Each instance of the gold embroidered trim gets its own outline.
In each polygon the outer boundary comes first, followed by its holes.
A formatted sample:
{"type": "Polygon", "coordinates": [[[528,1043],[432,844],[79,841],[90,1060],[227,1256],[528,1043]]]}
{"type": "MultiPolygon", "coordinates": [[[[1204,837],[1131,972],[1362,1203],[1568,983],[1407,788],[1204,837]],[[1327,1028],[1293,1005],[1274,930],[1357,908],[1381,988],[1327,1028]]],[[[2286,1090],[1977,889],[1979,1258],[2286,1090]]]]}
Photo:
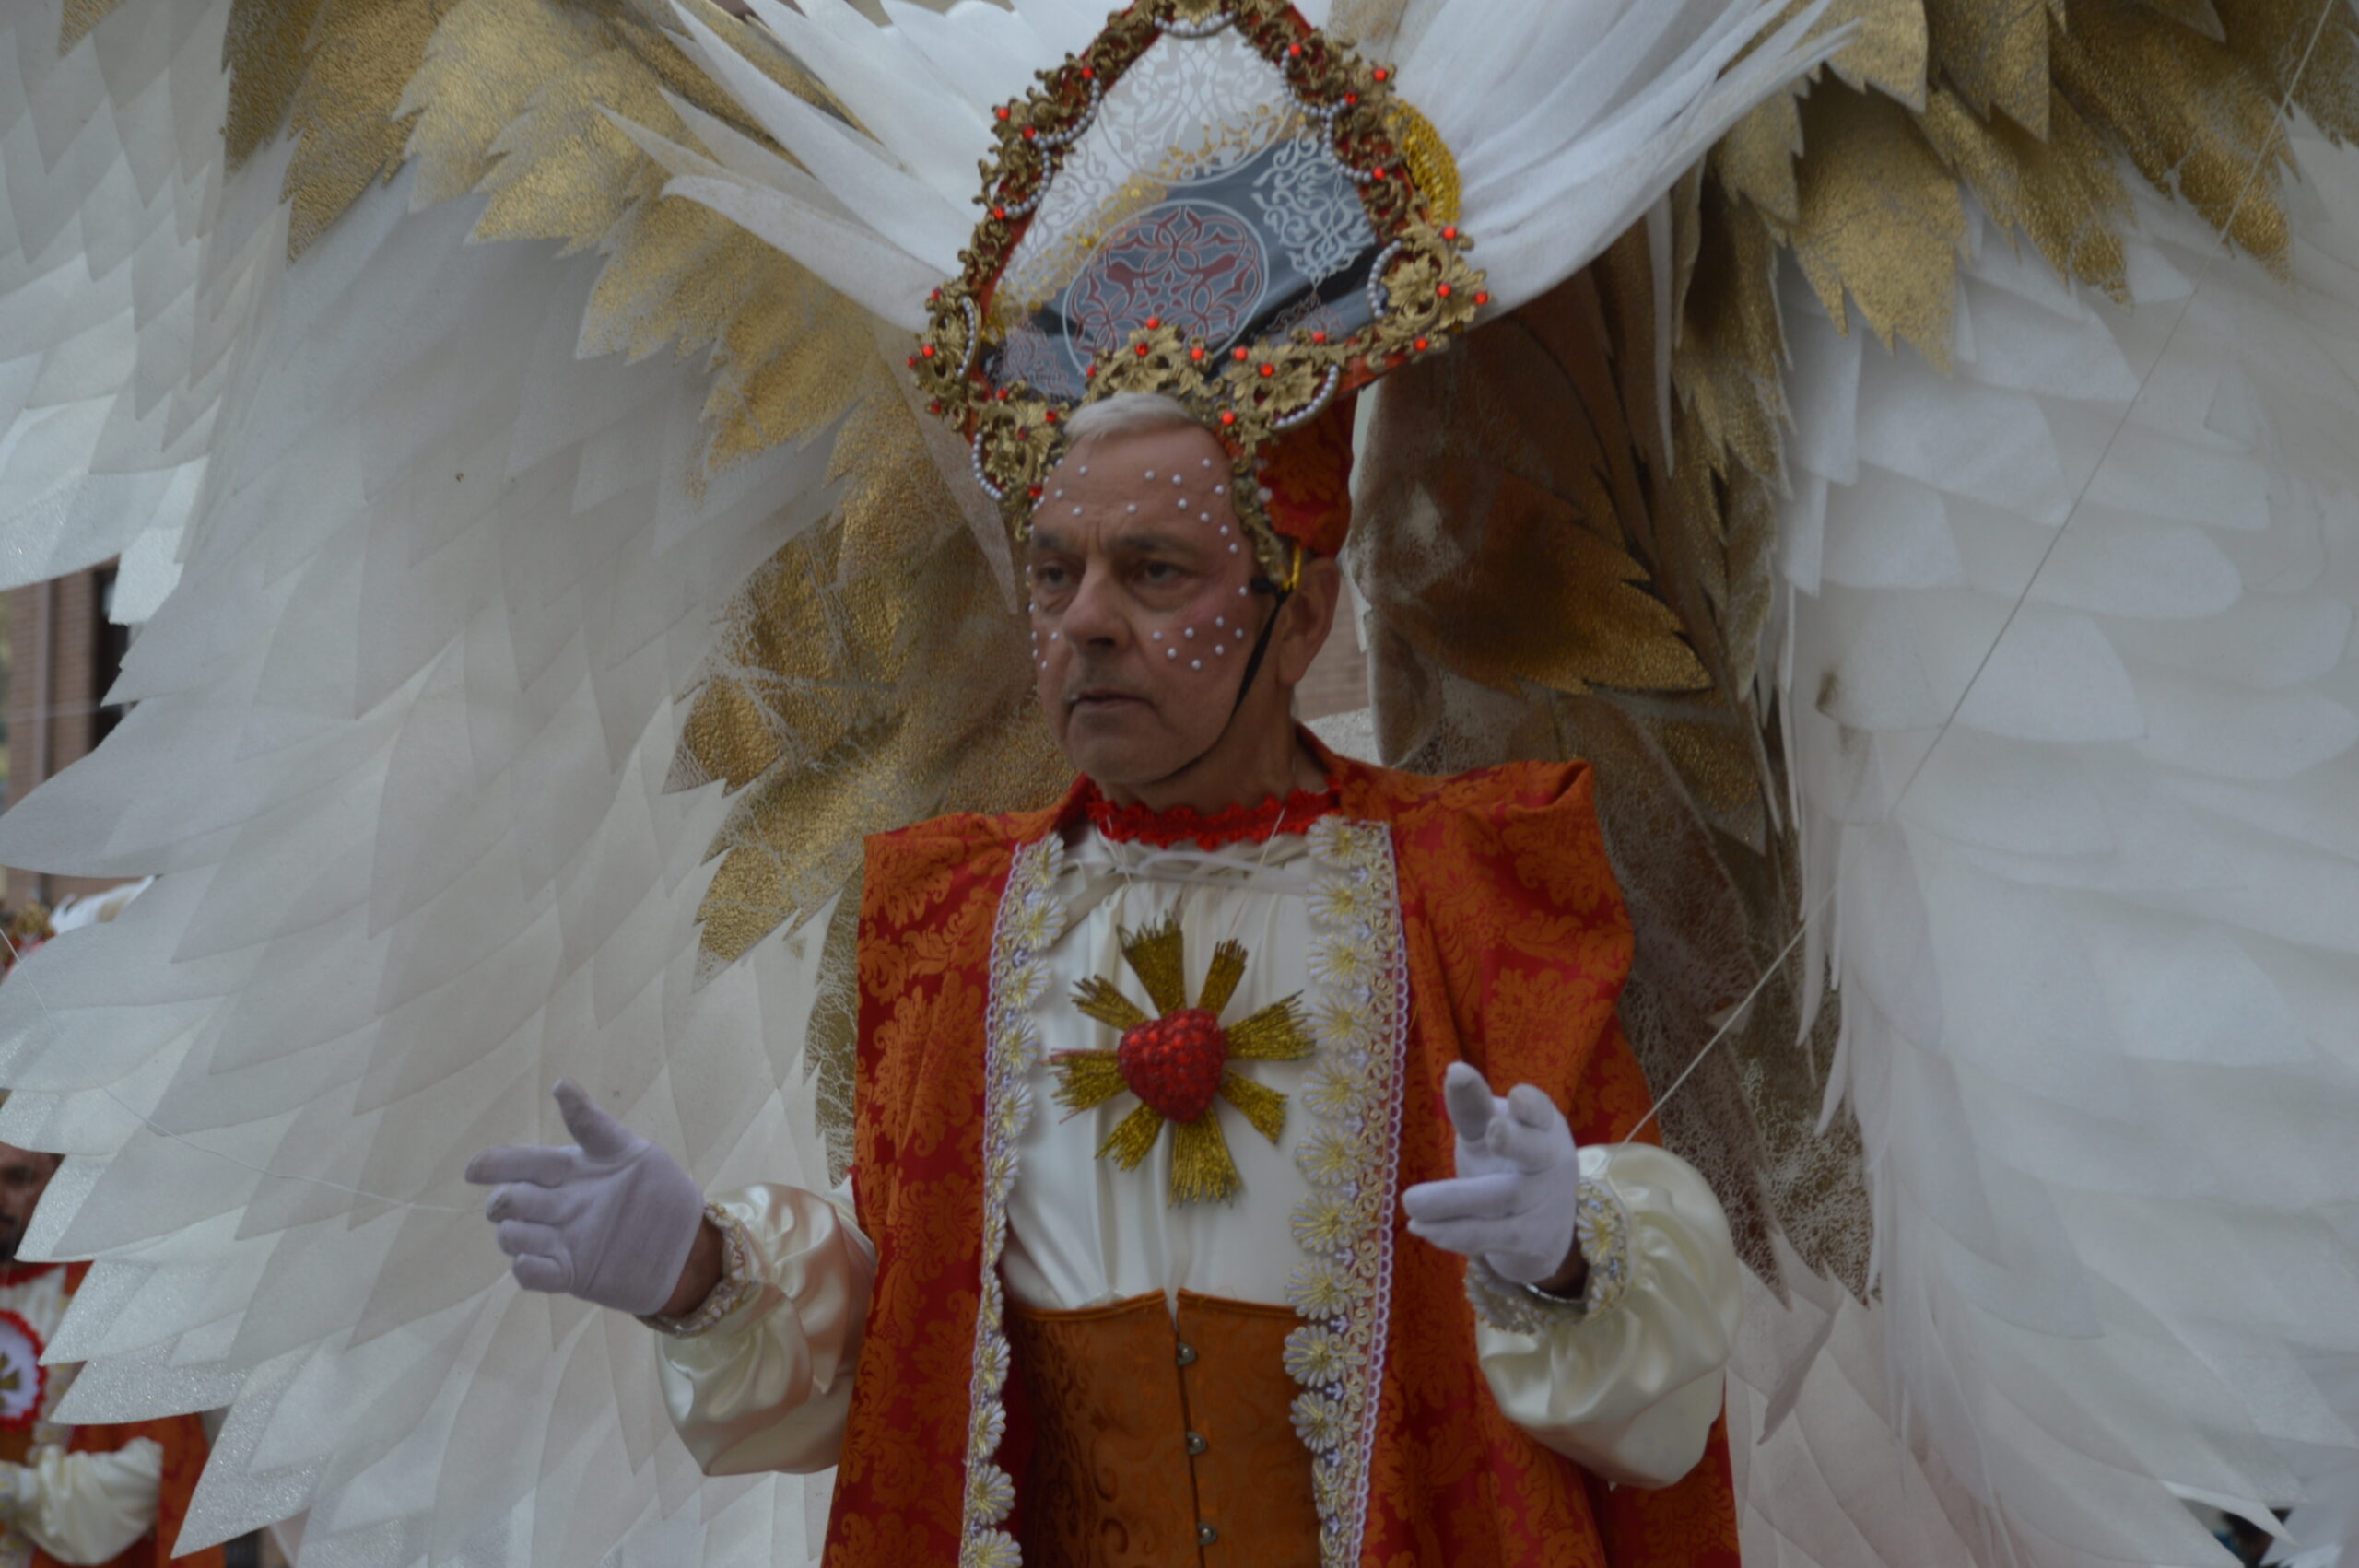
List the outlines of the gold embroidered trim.
{"type": "Polygon", "coordinates": [[[1468,1294],[1480,1318],[1494,1328],[1537,1336],[1563,1324],[1582,1322],[1611,1310],[1626,1292],[1630,1275],[1628,1212],[1618,1193],[1609,1182],[1582,1177],[1576,1204],[1576,1235],[1590,1271],[1580,1298],[1555,1297],[1528,1284],[1505,1279],[1479,1258],[1469,1262],[1466,1281],[1468,1294]]]}
{"type": "Polygon", "coordinates": [[[1006,1234],[1007,1201],[1016,1177],[1019,1141],[1034,1109],[1026,1080],[1041,1048],[1032,1010],[1050,983],[1044,955],[1062,935],[1067,914],[1052,889],[1062,858],[1062,844],[1054,835],[1015,851],[997,916],[990,970],[984,1095],[981,1294],[973,1345],[960,1568],[1017,1568],[1023,1559],[1016,1540],[1003,1527],[1014,1504],[1014,1481],[994,1461],[1005,1430],[1004,1392],[1012,1356],[1003,1328],[1003,1293],[999,1272],[1006,1234]]]}
{"type": "Polygon", "coordinates": [[[690,1339],[705,1335],[761,1292],[764,1281],[755,1265],[752,1237],[741,1221],[715,1203],[706,1203],[703,1217],[715,1227],[722,1238],[723,1264],[722,1279],[694,1311],[677,1317],[645,1314],[639,1319],[658,1332],[673,1338],[690,1339]]]}
{"type": "Polygon", "coordinates": [[[1394,854],[1385,825],[1329,817],[1313,825],[1308,837],[1318,887],[1312,898],[1313,1026],[1320,1042],[1320,1059],[1305,1094],[1317,1123],[1296,1153],[1310,1189],[1293,1215],[1295,1235],[1308,1256],[1289,1284],[1288,1300],[1306,1321],[1286,1340],[1286,1370],[1305,1389],[1292,1404],[1295,1429],[1313,1455],[1314,1498],[1321,1522],[1320,1552],[1323,1568],[1355,1568],[1359,1561],[1389,1326],[1392,1267],[1392,1198],[1397,1179],[1409,1000],[1394,854]]]}

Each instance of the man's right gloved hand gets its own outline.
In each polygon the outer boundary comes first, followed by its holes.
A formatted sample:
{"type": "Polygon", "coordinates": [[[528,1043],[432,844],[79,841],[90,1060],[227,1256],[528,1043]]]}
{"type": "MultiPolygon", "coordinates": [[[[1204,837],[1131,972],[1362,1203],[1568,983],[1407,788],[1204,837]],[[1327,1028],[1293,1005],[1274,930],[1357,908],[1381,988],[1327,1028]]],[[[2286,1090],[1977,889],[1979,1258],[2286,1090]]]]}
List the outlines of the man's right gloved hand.
{"type": "Polygon", "coordinates": [[[553,1092],[574,1146],[502,1146],[479,1153],[465,1168],[467,1182],[494,1187],[485,1209],[519,1283],[529,1290],[565,1293],[639,1316],[660,1313],[675,1293],[703,1220],[703,1195],[689,1175],[660,1147],[632,1132],[569,1082],[558,1082],[553,1092]]]}

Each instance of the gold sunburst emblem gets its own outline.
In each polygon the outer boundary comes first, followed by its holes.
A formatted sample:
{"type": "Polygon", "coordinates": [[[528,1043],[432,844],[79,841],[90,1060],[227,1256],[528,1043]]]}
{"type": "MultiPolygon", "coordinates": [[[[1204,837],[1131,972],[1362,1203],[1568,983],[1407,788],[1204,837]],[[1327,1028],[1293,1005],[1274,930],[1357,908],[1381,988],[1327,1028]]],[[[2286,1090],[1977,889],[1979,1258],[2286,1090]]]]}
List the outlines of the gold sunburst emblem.
{"type": "Polygon", "coordinates": [[[1157,1011],[1152,1017],[1105,977],[1092,976],[1076,987],[1074,1000],[1083,1013],[1122,1033],[1116,1050],[1062,1052],[1053,1058],[1058,1102],[1076,1113],[1094,1108],[1127,1090],[1142,1102],[1102,1141],[1097,1157],[1113,1156],[1124,1171],[1135,1168],[1154,1147],[1167,1121],[1175,1129],[1168,1199],[1172,1205],[1233,1198],[1242,1185],[1213,1104],[1225,1099],[1273,1144],[1283,1132],[1287,1096],[1238,1074],[1230,1062],[1299,1060],[1316,1048],[1300,1012],[1299,994],[1265,1007],[1226,1028],[1218,1022],[1247,970],[1248,951],[1235,941],[1218,943],[1194,1006],[1186,1004],[1183,939],[1175,919],[1135,932],[1120,932],[1121,954],[1157,1011]]]}

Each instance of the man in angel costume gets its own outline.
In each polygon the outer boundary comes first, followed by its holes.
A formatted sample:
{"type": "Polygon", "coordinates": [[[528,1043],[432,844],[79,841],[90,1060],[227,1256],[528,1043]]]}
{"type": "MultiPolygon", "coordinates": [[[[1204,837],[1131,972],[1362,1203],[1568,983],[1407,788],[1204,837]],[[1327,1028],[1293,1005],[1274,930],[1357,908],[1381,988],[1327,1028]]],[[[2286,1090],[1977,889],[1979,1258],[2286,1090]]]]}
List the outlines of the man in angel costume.
{"type": "Polygon", "coordinates": [[[872,840],[863,878],[853,1214],[803,1188],[765,1186],[705,1203],[678,1164],[569,1092],[574,1147],[495,1149],[472,1165],[520,1283],[659,1317],[672,1419],[710,1471],[837,1469],[828,1562],[973,1564],[1733,1562],[1736,1510],[1717,1417],[1739,1309],[1737,1259],[1717,1201],[1693,1168],[1625,1137],[1648,1116],[1646,1083],[1614,1019],[1630,942],[1582,766],[1526,765],[1431,781],[1343,761],[1295,729],[1291,696],[1334,621],[1349,505],[1351,390],[1438,346],[1489,298],[1403,151],[1414,123],[1376,69],[1274,4],[1196,29],[1146,8],[1125,15],[1020,108],[968,275],[948,284],[910,360],[1015,524],[1040,709],[1081,780],[1049,812],[941,818],[872,840]],[[1051,205],[1061,174],[1086,170],[1099,116],[1194,114],[1215,103],[1229,116],[1166,131],[1198,164],[1162,171],[1103,165],[1095,201],[1051,205]],[[1173,105],[1146,53],[1186,55],[1214,90],[1173,105]],[[1072,146],[1067,170],[1026,147],[1072,146]]]}
{"type": "Polygon", "coordinates": [[[157,883],[114,922],[47,943],[0,992],[0,1140],[64,1155],[22,1256],[94,1260],[55,1340],[82,1363],[57,1417],[81,1426],[228,1409],[182,1545],[282,1521],[301,1559],[351,1568],[993,1561],[1671,1562],[1739,1554],[1755,1568],[2218,1566],[2190,1498],[2336,1553],[2359,1513],[2359,43],[2351,0],[1181,0],[707,4],[707,0],[29,0],[0,11],[0,560],[9,585],[119,558],[116,612],[139,623],[105,744],[0,818],[0,862],[157,883]],[[1305,739],[1284,694],[1346,602],[1370,657],[1370,707],[1305,739]],[[501,1257],[464,1171],[492,1148],[509,1230],[501,1257]]]}
{"type": "MultiPolygon", "coordinates": [[[[474,1164],[520,1282],[661,1316],[669,1408],[690,1448],[715,1473],[839,1467],[829,1562],[1731,1562],[1735,1509],[1715,1423],[1738,1308],[1736,1259],[1719,1207],[1695,1171],[1655,1148],[1614,1142],[1646,1115],[1645,1084],[1613,1020],[1629,944],[1582,768],[1525,766],[1435,782],[1349,764],[1297,738],[1289,700],[1334,614],[1340,474],[1299,474],[1265,449],[1233,454],[1179,403],[1133,392],[1072,414],[1068,453],[1044,473],[1025,547],[1043,709],[1085,778],[1049,813],[938,819],[871,842],[863,886],[856,1218],[802,1188],[766,1186],[704,1203],[684,1170],[573,1092],[564,1101],[577,1147],[493,1150],[474,1164]],[[1496,1100],[1471,1061],[1516,1089],[1496,1100]]],[[[1349,447],[1306,434],[1296,464],[1342,463],[1349,447]]]]}
{"type": "MultiPolygon", "coordinates": [[[[1215,345],[1240,371],[1209,391],[1195,278],[1161,264],[1126,301],[1143,319],[1075,377],[1135,389],[1145,363],[1202,410],[1146,390],[1017,415],[1070,437],[1062,458],[1006,482],[1026,501],[1024,562],[1041,707],[1083,778],[1052,811],[939,819],[871,841],[863,886],[856,1215],[798,1188],[763,1187],[705,1203],[683,1169],[574,1091],[561,1091],[575,1147],[496,1149],[473,1164],[520,1283],[659,1316],[672,1419],[710,1471],[838,1469],[829,1563],[1023,1562],[1073,1568],[1184,1562],[1732,1563],[1736,1514],[1716,1418],[1739,1307],[1737,1258],[1709,1187],[1674,1156],[1618,1140],[1647,1117],[1646,1085],[1614,1019],[1630,944],[1582,767],[1524,765],[1435,782],[1344,762],[1298,735],[1290,698],[1333,620],[1349,442],[1320,421],[1341,381],[1396,338],[1439,333],[1434,298],[1482,292],[1411,197],[1402,232],[1426,249],[1428,296],[1408,310],[1336,310],[1268,345],[1215,345]],[[1271,440],[1224,446],[1221,404],[1284,378],[1313,401],[1262,415],[1271,440]]],[[[1380,82],[1273,10],[1268,55],[1302,47],[1381,121],[1380,82]]],[[[1148,212],[1160,230],[1219,211],[1180,195],[1148,212]]],[[[1191,259],[1235,264],[1199,238],[1191,259]]]]}

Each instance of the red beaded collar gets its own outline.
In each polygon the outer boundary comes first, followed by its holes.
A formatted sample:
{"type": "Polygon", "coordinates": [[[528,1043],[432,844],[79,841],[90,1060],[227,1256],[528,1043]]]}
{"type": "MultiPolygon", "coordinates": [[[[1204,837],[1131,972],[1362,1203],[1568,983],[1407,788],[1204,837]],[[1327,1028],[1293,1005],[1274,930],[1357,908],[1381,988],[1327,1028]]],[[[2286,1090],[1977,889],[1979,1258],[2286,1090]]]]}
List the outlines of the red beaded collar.
{"type": "Polygon", "coordinates": [[[1233,805],[1206,814],[1184,806],[1158,812],[1140,804],[1120,805],[1104,798],[1093,782],[1083,781],[1079,799],[1097,832],[1115,842],[1141,842],[1166,848],[1184,843],[1209,849],[1234,843],[1265,842],[1282,829],[1299,834],[1316,821],[1340,810],[1339,797],[1332,786],[1320,791],[1296,790],[1282,802],[1273,795],[1255,806],[1233,805]]]}

